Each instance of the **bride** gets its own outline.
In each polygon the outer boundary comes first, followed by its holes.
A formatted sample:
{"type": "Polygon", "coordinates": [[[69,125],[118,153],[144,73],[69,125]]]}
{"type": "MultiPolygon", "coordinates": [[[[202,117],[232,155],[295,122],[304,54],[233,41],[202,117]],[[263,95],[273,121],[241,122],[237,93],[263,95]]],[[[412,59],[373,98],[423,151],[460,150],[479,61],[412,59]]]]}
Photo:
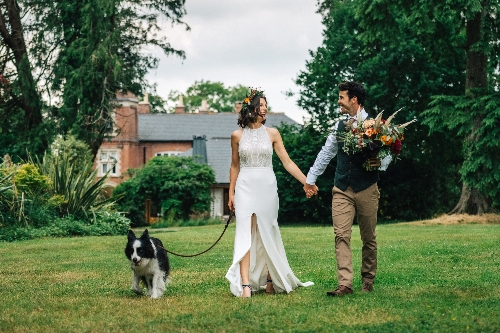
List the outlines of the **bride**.
{"type": "Polygon", "coordinates": [[[293,273],[288,263],[277,221],[279,202],[276,179],[272,167],[272,160],[273,148],[288,172],[304,185],[306,181],[306,177],[289,157],[284,146],[278,129],[264,127],[267,111],[267,101],[263,91],[252,89],[249,95],[244,101],[239,116],[238,125],[242,128],[233,132],[231,136],[232,160],[230,170],[229,209],[235,211],[236,221],[235,239],[232,265],[225,276],[230,282],[231,293],[239,297],[251,297],[252,290],[258,290],[265,285],[267,293],[278,292],[290,292],[297,287],[313,285],[313,282],[301,283],[293,273]]]}

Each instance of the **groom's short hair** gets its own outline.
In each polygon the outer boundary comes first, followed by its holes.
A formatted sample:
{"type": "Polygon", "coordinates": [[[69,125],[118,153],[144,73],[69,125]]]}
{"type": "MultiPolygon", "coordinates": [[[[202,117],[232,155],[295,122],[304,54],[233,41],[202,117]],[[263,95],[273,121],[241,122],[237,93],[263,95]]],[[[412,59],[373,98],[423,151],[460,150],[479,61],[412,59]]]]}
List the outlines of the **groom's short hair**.
{"type": "Polygon", "coordinates": [[[338,84],[338,87],[340,91],[347,91],[347,94],[350,100],[354,97],[357,97],[358,104],[363,105],[364,105],[365,100],[366,96],[366,92],[362,84],[357,82],[352,81],[348,81],[346,82],[342,82],[338,84]]]}

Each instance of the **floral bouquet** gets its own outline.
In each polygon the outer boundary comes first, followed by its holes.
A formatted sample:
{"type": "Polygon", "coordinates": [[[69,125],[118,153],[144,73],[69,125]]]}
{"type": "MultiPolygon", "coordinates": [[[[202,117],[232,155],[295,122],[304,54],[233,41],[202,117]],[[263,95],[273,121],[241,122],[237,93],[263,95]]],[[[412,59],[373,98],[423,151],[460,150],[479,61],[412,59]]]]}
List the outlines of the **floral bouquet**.
{"type": "Polygon", "coordinates": [[[358,111],[357,118],[357,125],[355,126],[350,122],[344,122],[346,130],[342,133],[337,133],[337,137],[344,142],[343,150],[348,154],[352,154],[362,152],[367,160],[363,165],[368,172],[379,167],[370,167],[368,159],[377,158],[382,159],[388,156],[396,157],[401,152],[404,135],[403,135],[405,127],[417,120],[415,119],[401,125],[392,124],[392,120],[401,109],[399,109],[386,120],[382,119],[382,115],[383,111],[379,113],[375,119],[369,119],[361,120],[361,115],[358,111]]]}

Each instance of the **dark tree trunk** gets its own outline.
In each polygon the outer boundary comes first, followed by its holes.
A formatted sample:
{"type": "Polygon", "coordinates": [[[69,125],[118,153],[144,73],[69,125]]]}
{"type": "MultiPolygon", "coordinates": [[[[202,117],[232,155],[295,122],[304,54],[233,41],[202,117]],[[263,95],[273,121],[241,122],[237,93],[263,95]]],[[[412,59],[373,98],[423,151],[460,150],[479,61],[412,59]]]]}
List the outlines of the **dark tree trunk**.
{"type": "Polygon", "coordinates": [[[477,189],[473,188],[471,189],[464,183],[462,187],[462,192],[459,201],[453,210],[448,214],[461,214],[482,215],[480,214],[491,212],[490,200],[486,197],[481,194],[477,189]]]}
{"type": "MultiPolygon", "coordinates": [[[[485,15],[485,6],[482,11],[477,13],[474,18],[466,22],[466,57],[467,61],[466,66],[466,95],[473,97],[474,89],[487,89],[487,56],[479,50],[474,50],[472,46],[481,40],[481,27],[483,19],[485,15]]],[[[487,195],[480,193],[478,189],[469,187],[464,181],[462,188],[461,196],[457,204],[450,214],[467,214],[480,215],[491,210],[490,200],[487,195]]],[[[483,119],[477,118],[470,134],[465,140],[476,140],[476,132],[483,119]]]]}
{"type": "Polygon", "coordinates": [[[467,21],[466,26],[466,39],[467,37],[466,46],[466,85],[465,83],[466,94],[470,89],[479,88],[487,89],[487,56],[480,50],[473,50],[472,47],[481,40],[481,28],[483,19],[486,13],[484,7],[482,11],[477,13],[473,19],[467,21]]]}
{"type": "Polygon", "coordinates": [[[11,51],[14,57],[14,61],[17,71],[21,96],[13,96],[18,106],[24,110],[27,121],[27,129],[32,130],[42,123],[42,103],[36,87],[36,83],[33,76],[28,58],[28,54],[22,27],[21,14],[15,0],[5,0],[1,6],[3,7],[0,13],[0,34],[5,44],[11,51]]]}

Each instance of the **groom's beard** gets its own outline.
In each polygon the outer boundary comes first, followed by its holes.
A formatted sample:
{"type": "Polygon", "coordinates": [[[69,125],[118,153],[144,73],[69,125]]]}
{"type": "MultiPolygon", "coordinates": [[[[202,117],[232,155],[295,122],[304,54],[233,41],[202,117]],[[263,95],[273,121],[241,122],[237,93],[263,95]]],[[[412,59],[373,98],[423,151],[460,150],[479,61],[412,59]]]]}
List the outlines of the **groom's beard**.
{"type": "Polygon", "coordinates": [[[341,113],[344,114],[349,114],[350,112],[350,111],[347,107],[343,105],[339,105],[341,110],[341,113]]]}
{"type": "Polygon", "coordinates": [[[344,114],[351,114],[352,109],[354,108],[352,104],[345,104],[342,103],[338,104],[341,110],[341,113],[344,114]]]}

